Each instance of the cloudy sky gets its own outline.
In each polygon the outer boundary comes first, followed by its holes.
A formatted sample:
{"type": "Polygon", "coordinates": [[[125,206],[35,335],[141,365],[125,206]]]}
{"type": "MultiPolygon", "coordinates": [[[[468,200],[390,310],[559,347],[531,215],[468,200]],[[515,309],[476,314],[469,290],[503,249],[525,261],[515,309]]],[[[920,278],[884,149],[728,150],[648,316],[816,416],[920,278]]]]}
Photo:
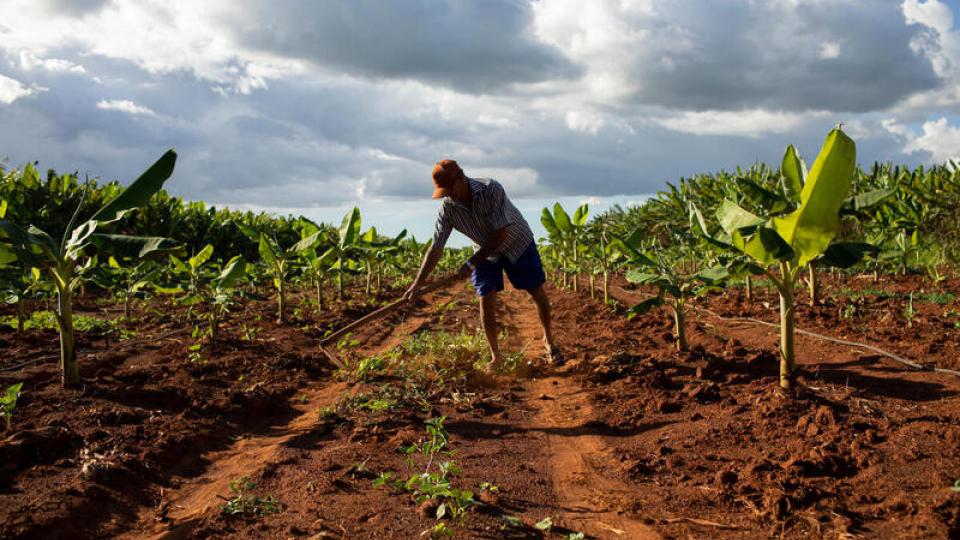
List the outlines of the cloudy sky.
{"type": "Polygon", "coordinates": [[[357,201],[372,221],[391,231],[408,224],[416,231],[428,230],[435,203],[428,201],[430,164],[444,156],[459,160],[469,175],[497,177],[530,212],[547,200],[630,202],[678,177],[758,161],[777,162],[786,144],[795,142],[810,162],[827,130],[840,121],[857,141],[861,161],[888,160],[912,164],[942,162],[960,154],[960,2],[937,0],[407,0],[0,0],[0,156],[9,158],[8,167],[35,160],[48,167],[128,181],[170,146],[180,151],[178,169],[168,186],[174,194],[233,207],[304,213],[329,219],[357,201]]]}

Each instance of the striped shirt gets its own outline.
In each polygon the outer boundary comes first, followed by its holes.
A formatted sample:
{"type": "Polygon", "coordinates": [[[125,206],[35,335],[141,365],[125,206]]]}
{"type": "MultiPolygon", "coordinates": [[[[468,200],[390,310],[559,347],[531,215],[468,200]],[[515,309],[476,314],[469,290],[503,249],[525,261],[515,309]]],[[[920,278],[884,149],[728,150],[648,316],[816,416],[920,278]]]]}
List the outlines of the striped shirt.
{"type": "Polygon", "coordinates": [[[497,251],[514,263],[534,241],[533,233],[522,215],[507,197],[502,186],[497,181],[486,178],[475,179],[467,177],[472,197],[470,206],[459,203],[448,197],[444,198],[439,209],[433,241],[433,246],[439,249],[444,246],[452,230],[456,229],[473,241],[477,249],[491,239],[497,231],[509,225],[506,238],[497,251]]]}

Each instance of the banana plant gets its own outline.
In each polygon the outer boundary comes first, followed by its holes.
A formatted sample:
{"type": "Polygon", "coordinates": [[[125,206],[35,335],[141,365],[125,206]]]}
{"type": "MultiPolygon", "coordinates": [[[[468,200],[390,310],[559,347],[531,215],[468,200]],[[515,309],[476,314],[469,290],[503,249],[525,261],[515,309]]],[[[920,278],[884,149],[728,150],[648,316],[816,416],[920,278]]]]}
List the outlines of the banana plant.
{"type": "Polygon", "coordinates": [[[55,286],[57,295],[57,308],[55,315],[59,330],[61,349],[61,382],[64,387],[77,386],[80,380],[76,356],[73,320],[73,293],[83,280],[77,273],[83,268],[88,250],[95,249],[109,253],[116,251],[135,251],[138,257],[143,257],[159,249],[169,249],[172,242],[163,238],[104,234],[97,231],[118,220],[132,210],[146,203],[171,175],[175,165],[176,153],[170,150],[133,182],[86,220],[80,221],[81,202],[73,213],[59,240],[34,225],[20,224],[0,218],[0,260],[18,261],[22,269],[37,268],[46,273],[55,286]]]}
{"type": "Polygon", "coordinates": [[[124,320],[130,320],[130,306],[133,299],[143,295],[144,291],[149,287],[154,284],[161,273],[162,269],[153,259],[142,260],[132,267],[125,267],[113,256],[108,256],[107,266],[98,266],[92,281],[112,294],[122,302],[124,320]]]}
{"type": "Polygon", "coordinates": [[[273,280],[273,284],[277,290],[278,302],[278,311],[277,322],[282,323],[285,319],[285,303],[286,287],[291,267],[299,257],[300,252],[314,248],[320,241],[321,231],[318,230],[302,239],[288,248],[281,248],[276,239],[261,232],[259,236],[258,248],[261,258],[267,265],[273,280]]]}
{"type": "MultiPolygon", "coordinates": [[[[854,172],[856,157],[856,144],[838,126],[828,134],[818,156],[808,174],[792,146],[787,148],[781,169],[788,190],[800,193],[799,205],[788,213],[770,212],[765,216],[756,215],[725,199],[715,215],[726,235],[717,242],[751,257],[773,283],[778,291],[780,300],[780,385],[784,388],[791,388],[796,359],[794,345],[795,285],[802,270],[812,261],[825,254],[840,230],[840,211],[849,192],[854,172]]],[[[856,255],[856,246],[843,245],[833,247],[833,252],[841,251],[849,255],[856,255]]],[[[707,226],[701,222],[698,226],[705,232],[707,226]]]]}
{"type": "Polygon", "coordinates": [[[248,265],[242,255],[234,256],[222,267],[211,261],[214,249],[212,245],[207,244],[204,248],[184,262],[175,256],[169,256],[175,274],[187,280],[188,284],[186,291],[176,287],[155,287],[158,292],[169,294],[188,293],[180,299],[180,303],[191,307],[200,304],[206,306],[206,315],[209,325],[209,335],[212,342],[219,338],[219,326],[224,316],[228,313],[234,299],[236,284],[248,273],[248,265]]]}
{"type": "Polygon", "coordinates": [[[359,208],[355,207],[345,215],[332,246],[323,254],[322,258],[328,258],[334,261],[330,268],[337,275],[337,288],[339,297],[343,299],[344,291],[344,283],[343,278],[344,274],[360,274],[357,262],[361,255],[362,241],[360,232],[361,228],[361,218],[359,208]]]}
{"type": "Polygon", "coordinates": [[[657,294],[631,307],[627,312],[628,319],[646,313],[653,308],[666,305],[672,311],[675,325],[676,346],[679,351],[688,351],[688,343],[686,335],[686,316],[688,312],[688,304],[692,299],[722,287],[725,281],[731,274],[724,268],[714,268],[693,274],[684,271],[688,266],[683,263],[683,258],[668,258],[661,249],[643,251],[643,239],[647,231],[637,228],[629,237],[623,239],[614,237],[613,242],[616,249],[626,257],[627,272],[625,277],[630,283],[656,287],[657,294]]]}
{"type": "Polygon", "coordinates": [[[601,229],[589,246],[588,251],[591,261],[591,298],[594,298],[595,292],[594,276],[599,273],[602,277],[602,291],[604,304],[610,304],[610,299],[609,290],[610,274],[622,260],[622,253],[613,242],[610,241],[607,230],[601,229]]]}
{"type": "Polygon", "coordinates": [[[15,306],[16,312],[18,334],[24,331],[25,322],[28,317],[27,310],[27,301],[46,297],[50,291],[50,284],[42,279],[42,275],[39,269],[35,268],[24,269],[14,268],[5,268],[0,264],[0,290],[4,303],[15,306]]]}
{"type": "Polygon", "coordinates": [[[578,275],[580,271],[579,265],[582,239],[585,233],[589,210],[588,204],[583,204],[576,209],[572,217],[565,211],[558,201],[553,207],[552,213],[549,209],[544,208],[541,215],[541,222],[546,230],[552,243],[560,248],[558,256],[563,277],[563,285],[567,287],[568,279],[572,278],[572,287],[574,291],[579,291],[579,284],[578,275]]]}
{"type": "Polygon", "coordinates": [[[314,288],[317,306],[317,313],[321,314],[324,309],[324,300],[323,291],[335,258],[325,250],[323,255],[318,255],[317,249],[320,245],[322,236],[320,233],[321,229],[317,224],[305,218],[300,219],[300,232],[302,241],[314,237],[316,242],[312,241],[296,254],[303,267],[305,275],[309,278],[314,288]]]}
{"type": "Polygon", "coordinates": [[[377,232],[375,227],[371,227],[360,239],[359,246],[359,255],[363,261],[366,271],[366,295],[371,294],[373,282],[375,278],[377,291],[381,289],[383,268],[396,254],[400,248],[400,244],[407,233],[406,229],[402,230],[396,237],[386,240],[381,239],[377,232]]]}

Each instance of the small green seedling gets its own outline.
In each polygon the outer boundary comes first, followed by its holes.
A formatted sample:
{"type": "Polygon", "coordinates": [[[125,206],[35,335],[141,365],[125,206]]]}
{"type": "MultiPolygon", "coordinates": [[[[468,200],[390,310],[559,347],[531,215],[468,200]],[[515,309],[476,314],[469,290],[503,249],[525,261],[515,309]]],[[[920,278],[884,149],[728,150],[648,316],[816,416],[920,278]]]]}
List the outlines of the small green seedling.
{"type": "Polygon", "coordinates": [[[256,484],[247,477],[240,477],[230,482],[230,490],[235,496],[230,499],[226,499],[224,504],[220,506],[222,514],[228,516],[248,515],[258,517],[280,512],[279,502],[272,494],[264,498],[252,495],[249,492],[256,488],[256,484]]]}
{"type": "Polygon", "coordinates": [[[548,516],[534,525],[536,529],[546,532],[551,530],[553,526],[553,518],[548,516]]]}
{"type": "Polygon", "coordinates": [[[912,328],[915,315],[916,314],[914,306],[913,297],[913,292],[910,292],[908,302],[905,308],[903,313],[905,318],[907,322],[908,328],[912,328]]]}
{"type": "Polygon", "coordinates": [[[0,400],[0,413],[4,417],[6,424],[6,429],[9,431],[12,427],[12,415],[16,405],[23,383],[17,383],[8,387],[4,396],[0,400]]]}

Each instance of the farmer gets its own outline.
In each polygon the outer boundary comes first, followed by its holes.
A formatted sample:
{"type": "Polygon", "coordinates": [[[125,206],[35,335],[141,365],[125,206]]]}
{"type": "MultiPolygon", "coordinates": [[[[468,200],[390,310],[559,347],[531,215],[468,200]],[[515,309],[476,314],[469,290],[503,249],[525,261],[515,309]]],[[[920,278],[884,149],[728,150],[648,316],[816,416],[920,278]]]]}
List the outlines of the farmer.
{"type": "Polygon", "coordinates": [[[556,364],[563,361],[554,343],[551,328],[550,304],[544,288],[545,274],[531,229],[521,214],[507,197],[502,186],[493,179],[478,179],[467,177],[455,161],[446,159],[437,162],[431,171],[434,188],[432,199],[444,199],[440,206],[432,244],[425,256],[414,282],[403,296],[408,300],[416,298],[422,285],[441,258],[444,246],[452,230],[456,229],[474,241],[476,250],[460,269],[459,275],[464,278],[471,274],[473,284],[480,298],[480,308],[482,324],[492,355],[491,367],[502,365],[503,360],[498,341],[496,306],[498,293],[504,289],[504,271],[514,288],[526,291],[534,301],[544,333],[543,339],[548,361],[556,364]]]}

